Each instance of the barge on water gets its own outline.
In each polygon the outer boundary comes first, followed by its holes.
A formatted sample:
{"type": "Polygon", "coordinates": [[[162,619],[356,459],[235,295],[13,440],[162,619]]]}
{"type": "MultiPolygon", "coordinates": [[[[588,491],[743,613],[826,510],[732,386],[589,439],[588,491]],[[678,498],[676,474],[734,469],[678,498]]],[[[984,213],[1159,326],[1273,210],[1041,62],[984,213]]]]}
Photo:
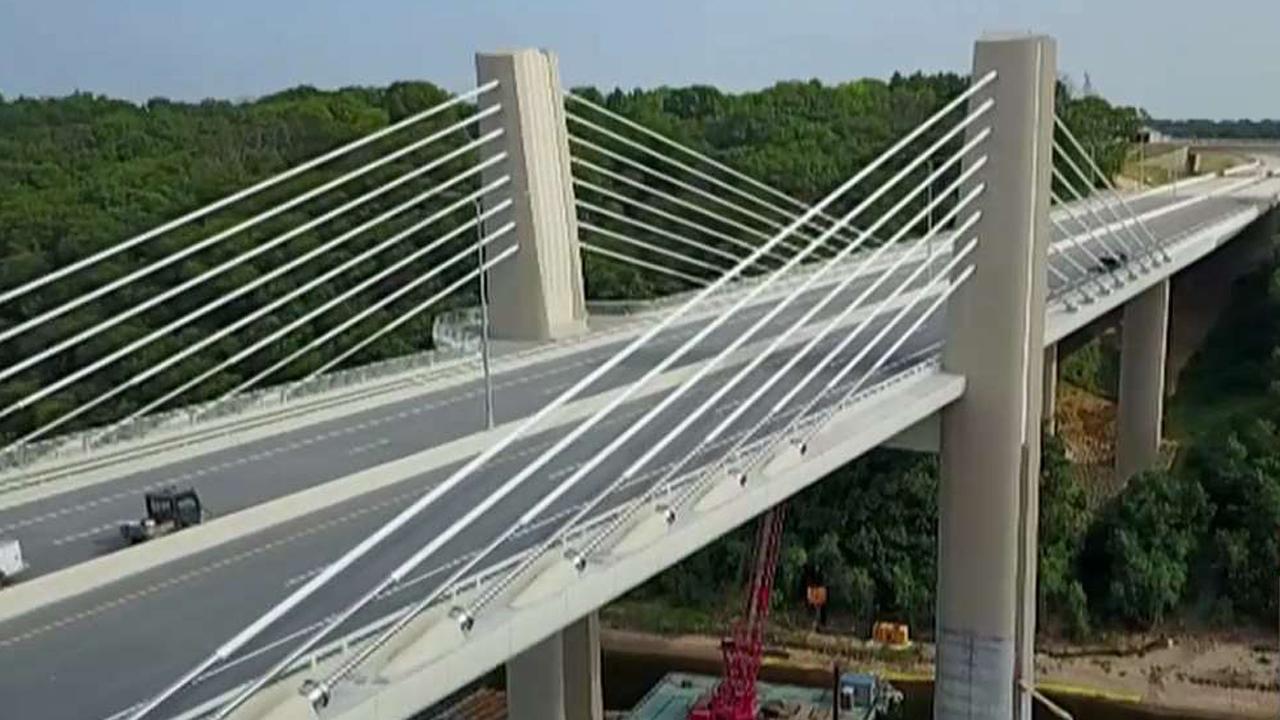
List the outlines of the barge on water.
{"type": "MultiPolygon", "coordinates": [[[[865,673],[842,673],[832,687],[817,688],[759,682],[757,688],[761,718],[769,720],[832,720],[834,710],[835,720],[888,720],[895,717],[903,697],[901,692],[876,675],[865,673]]],[[[667,674],[655,685],[626,717],[630,720],[686,720],[697,703],[714,689],[719,679],[714,677],[673,671],[667,674]]]]}

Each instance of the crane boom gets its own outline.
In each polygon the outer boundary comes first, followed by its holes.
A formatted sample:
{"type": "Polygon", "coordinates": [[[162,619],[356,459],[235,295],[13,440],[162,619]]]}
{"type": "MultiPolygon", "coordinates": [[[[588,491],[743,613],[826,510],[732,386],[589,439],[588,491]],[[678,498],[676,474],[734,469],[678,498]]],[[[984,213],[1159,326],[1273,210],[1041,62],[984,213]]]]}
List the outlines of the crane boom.
{"type": "Polygon", "coordinates": [[[691,720],[755,720],[758,712],[756,682],[761,666],[765,628],[768,620],[771,596],[780,548],[785,508],[780,504],[770,510],[759,520],[743,613],[735,623],[733,635],[722,642],[724,661],[724,675],[711,694],[698,702],[690,713],[691,720]]]}

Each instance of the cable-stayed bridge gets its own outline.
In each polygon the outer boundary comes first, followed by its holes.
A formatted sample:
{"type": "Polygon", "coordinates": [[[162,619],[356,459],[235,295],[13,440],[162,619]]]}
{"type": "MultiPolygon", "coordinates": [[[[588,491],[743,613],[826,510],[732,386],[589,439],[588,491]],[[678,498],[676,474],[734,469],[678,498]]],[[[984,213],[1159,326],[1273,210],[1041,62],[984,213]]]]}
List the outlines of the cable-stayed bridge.
{"type": "Polygon", "coordinates": [[[1057,343],[1117,309],[1125,315],[1118,472],[1129,474],[1152,462],[1158,442],[1171,278],[1207,258],[1257,250],[1274,234],[1275,181],[1265,156],[1233,172],[1142,193],[1118,193],[1054,110],[1055,45],[1044,37],[981,40],[970,86],[812,207],[559,86],[554,57],[531,51],[479,56],[477,88],[177,220],[0,292],[0,302],[30,305],[26,320],[0,329],[9,388],[0,417],[31,420],[4,448],[0,533],[22,539],[34,577],[0,592],[0,687],[10,706],[31,717],[408,717],[504,661],[524,713],[549,717],[591,713],[600,669],[591,663],[594,609],[873,447],[890,442],[943,452],[937,707],[941,717],[1030,717],[1038,436],[1057,343]],[[171,484],[198,487],[213,520],[136,548],[120,549],[116,525],[137,515],[145,491],[171,484]],[[649,303],[587,303],[584,282],[610,272],[668,296],[649,303]],[[368,365],[359,361],[390,342],[433,332],[436,350],[368,365]],[[110,264],[120,269],[101,285],[77,283],[86,269],[110,264]],[[80,383],[107,372],[115,381],[98,395],[75,394],[80,383]],[[170,281],[151,295],[129,291],[147,279],[170,281]],[[124,332],[139,317],[160,317],[153,329],[124,332]],[[52,364],[58,371],[33,385],[26,374],[52,364]]]}

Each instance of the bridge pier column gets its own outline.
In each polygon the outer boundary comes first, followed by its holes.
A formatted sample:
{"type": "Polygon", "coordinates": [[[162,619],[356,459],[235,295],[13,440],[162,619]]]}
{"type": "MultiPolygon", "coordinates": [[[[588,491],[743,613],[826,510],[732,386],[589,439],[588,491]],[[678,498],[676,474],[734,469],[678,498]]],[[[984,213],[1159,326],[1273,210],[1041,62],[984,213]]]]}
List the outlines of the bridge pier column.
{"type": "Polygon", "coordinates": [[[477,76],[481,84],[497,79],[499,87],[482,96],[482,106],[501,103],[501,111],[481,121],[482,134],[501,127],[504,133],[497,141],[486,144],[482,152],[485,159],[505,150],[507,159],[484,170],[485,183],[509,174],[512,208],[489,219],[485,224],[488,233],[514,220],[515,231],[489,245],[489,254],[497,254],[513,243],[520,248],[514,257],[488,271],[492,335],[497,338],[540,341],[570,336],[586,330],[586,310],[567,132],[556,57],[539,49],[476,55],[477,76]]]}
{"type": "Polygon", "coordinates": [[[566,712],[566,720],[603,720],[603,701],[601,675],[600,627],[598,613],[593,612],[563,630],[564,675],[566,712]]]}
{"type": "Polygon", "coordinates": [[[1045,349],[1043,362],[1042,401],[1042,409],[1041,414],[1045,430],[1049,435],[1057,435],[1056,416],[1056,406],[1058,383],[1058,344],[1054,343],[1045,349]]]}
{"type": "Polygon", "coordinates": [[[983,148],[989,161],[973,180],[987,184],[981,205],[983,215],[973,231],[979,242],[973,256],[974,275],[948,302],[948,334],[943,356],[945,370],[966,376],[965,395],[942,412],[936,679],[933,716],[941,720],[1030,720],[1030,695],[1017,689],[1018,682],[1034,683],[1035,582],[1044,323],[1050,175],[1057,45],[1047,36],[985,37],[976,44],[973,78],[981,78],[994,68],[999,78],[971,101],[973,107],[994,96],[994,111],[971,129],[971,134],[989,125],[993,133],[983,148]]]}
{"type": "Polygon", "coordinates": [[[506,669],[508,717],[512,720],[600,720],[603,716],[600,640],[598,614],[593,612],[508,661],[506,669]]]}
{"type": "Polygon", "coordinates": [[[506,698],[509,720],[566,720],[563,634],[557,632],[509,660],[506,665],[506,698]]]}
{"type": "Polygon", "coordinates": [[[1165,279],[1127,302],[1123,311],[1119,387],[1116,430],[1116,475],[1122,481],[1154,466],[1158,458],[1162,427],[1167,343],[1169,322],[1170,282],[1165,279]]]}

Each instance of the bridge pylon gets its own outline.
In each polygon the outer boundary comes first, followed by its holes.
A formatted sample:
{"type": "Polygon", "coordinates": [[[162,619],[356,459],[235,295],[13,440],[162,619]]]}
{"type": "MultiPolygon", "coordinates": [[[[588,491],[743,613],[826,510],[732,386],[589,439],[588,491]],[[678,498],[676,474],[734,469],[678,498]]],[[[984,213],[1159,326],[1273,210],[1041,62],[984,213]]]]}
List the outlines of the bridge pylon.
{"type": "MultiPolygon", "coordinates": [[[[944,370],[967,377],[965,395],[942,412],[937,653],[934,716],[939,719],[1030,720],[1030,695],[1021,689],[1034,681],[1036,541],[1044,346],[1044,322],[1056,64],[1056,44],[1050,37],[1035,35],[984,36],[975,46],[973,78],[996,72],[998,78],[969,101],[973,107],[994,98],[987,164],[970,181],[987,185],[975,234],[979,241],[972,258],[975,276],[958,290],[948,304],[944,370]]],[[[983,131],[981,122],[969,129],[970,134],[983,131]]]]}
{"type": "Polygon", "coordinates": [[[485,181],[510,174],[512,208],[485,221],[486,233],[514,220],[515,232],[492,244],[491,253],[498,254],[514,243],[519,248],[512,260],[492,268],[488,282],[492,333],[495,338],[535,341],[553,340],[586,331],[585,297],[567,129],[556,55],[544,50],[524,49],[476,55],[477,76],[481,85],[497,79],[498,88],[481,99],[481,111],[491,104],[501,104],[501,111],[481,121],[481,134],[501,127],[503,136],[483,149],[486,158],[505,151],[507,159],[487,169],[485,181]]]}

